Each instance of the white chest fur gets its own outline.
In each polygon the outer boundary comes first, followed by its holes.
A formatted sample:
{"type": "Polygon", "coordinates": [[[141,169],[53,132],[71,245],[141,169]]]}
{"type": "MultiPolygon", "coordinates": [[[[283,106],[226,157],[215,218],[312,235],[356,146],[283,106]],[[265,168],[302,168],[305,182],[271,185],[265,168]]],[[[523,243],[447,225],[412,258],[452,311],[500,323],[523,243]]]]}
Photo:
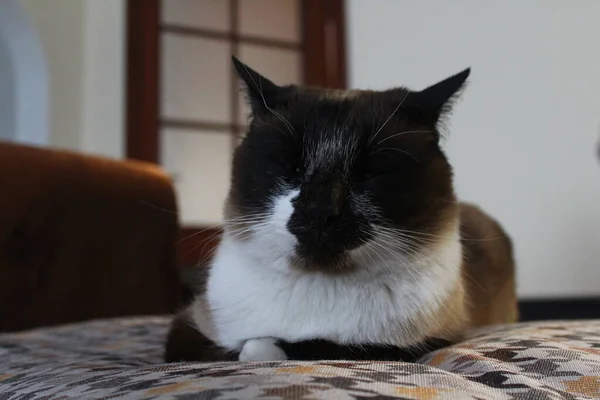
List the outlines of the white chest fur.
{"type": "Polygon", "coordinates": [[[435,310],[455,287],[460,278],[461,249],[458,237],[458,229],[440,243],[431,255],[419,263],[404,258],[404,264],[397,254],[393,259],[383,257],[375,258],[356,252],[353,257],[360,267],[354,273],[336,276],[314,273],[303,273],[290,267],[288,263],[296,242],[285,226],[291,212],[289,202],[292,194],[275,202],[273,216],[257,230],[251,239],[237,240],[234,235],[226,234],[213,261],[207,287],[206,299],[211,309],[218,344],[231,350],[239,350],[247,339],[269,337],[292,341],[320,338],[342,343],[377,343],[404,346],[413,345],[416,338],[406,333],[411,331],[411,320],[425,309],[435,310]]]}
{"type": "MultiPolygon", "coordinates": [[[[403,327],[410,331],[410,320],[424,309],[435,309],[447,296],[459,279],[460,249],[458,243],[439,255],[449,264],[434,263],[409,269],[399,265],[396,273],[384,272],[371,276],[364,271],[344,276],[332,276],[320,274],[305,274],[289,268],[286,257],[270,260],[252,255],[262,249],[249,250],[250,243],[240,243],[225,238],[213,263],[207,290],[207,299],[213,314],[217,337],[219,344],[229,349],[239,349],[248,338],[273,337],[290,341],[296,341],[318,337],[341,343],[383,343],[407,346],[412,344],[413,337],[403,337],[403,327]],[[270,262],[274,263],[268,266],[261,262],[270,262]]],[[[377,266],[366,267],[376,271],[377,266]]]]}

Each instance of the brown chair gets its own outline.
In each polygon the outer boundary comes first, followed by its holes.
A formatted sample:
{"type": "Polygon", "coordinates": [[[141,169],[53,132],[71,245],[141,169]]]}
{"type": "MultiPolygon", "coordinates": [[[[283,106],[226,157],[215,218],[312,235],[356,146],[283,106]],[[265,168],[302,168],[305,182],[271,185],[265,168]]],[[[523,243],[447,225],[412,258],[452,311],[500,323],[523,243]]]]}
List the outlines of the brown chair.
{"type": "Polygon", "coordinates": [[[121,162],[63,151],[55,151],[0,142],[0,332],[100,318],[146,314],[162,314],[174,311],[178,304],[180,295],[176,262],[177,211],[173,187],[167,176],[155,166],[138,162],[121,162]]]}

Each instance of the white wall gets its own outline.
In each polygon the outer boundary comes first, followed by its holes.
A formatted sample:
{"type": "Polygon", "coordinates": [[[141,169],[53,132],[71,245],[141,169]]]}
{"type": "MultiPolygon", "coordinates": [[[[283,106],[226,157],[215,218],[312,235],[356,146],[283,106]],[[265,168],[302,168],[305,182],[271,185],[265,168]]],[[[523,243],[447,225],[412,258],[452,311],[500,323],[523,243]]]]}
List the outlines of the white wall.
{"type": "Polygon", "coordinates": [[[27,12],[38,32],[47,58],[50,77],[50,120],[51,142],[53,146],[120,158],[124,150],[123,94],[124,58],[124,0],[45,0],[18,0],[27,12]]]}
{"type": "Polygon", "coordinates": [[[85,14],[86,40],[84,46],[84,101],[82,150],[111,157],[121,158],[125,157],[125,52],[126,48],[125,43],[126,38],[125,29],[125,0],[86,0],[85,14]]]}
{"type": "Polygon", "coordinates": [[[49,143],[48,112],[48,73],[44,56],[36,29],[32,25],[28,16],[17,0],[3,0],[0,4],[0,140],[6,140],[30,144],[45,145],[49,143]]]}
{"type": "Polygon", "coordinates": [[[565,1],[561,0],[508,0],[495,2],[475,0],[348,0],[348,29],[350,82],[353,87],[376,88],[404,85],[418,89],[467,67],[472,66],[471,84],[456,109],[446,147],[455,169],[458,193],[464,199],[478,203],[499,219],[514,239],[517,251],[519,292],[522,297],[600,295],[600,167],[595,156],[595,146],[600,133],[600,53],[598,45],[600,34],[600,2],[596,0],[565,1]]]}

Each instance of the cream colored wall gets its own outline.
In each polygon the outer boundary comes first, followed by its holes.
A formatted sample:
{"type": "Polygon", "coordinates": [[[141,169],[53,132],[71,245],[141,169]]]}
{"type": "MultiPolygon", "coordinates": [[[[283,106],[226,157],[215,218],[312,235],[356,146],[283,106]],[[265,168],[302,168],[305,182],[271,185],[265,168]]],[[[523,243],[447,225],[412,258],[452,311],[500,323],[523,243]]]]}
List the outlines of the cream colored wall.
{"type": "Polygon", "coordinates": [[[52,146],[120,158],[124,153],[123,89],[124,31],[125,2],[121,0],[19,0],[38,31],[47,60],[50,84],[50,129],[52,146]]]}

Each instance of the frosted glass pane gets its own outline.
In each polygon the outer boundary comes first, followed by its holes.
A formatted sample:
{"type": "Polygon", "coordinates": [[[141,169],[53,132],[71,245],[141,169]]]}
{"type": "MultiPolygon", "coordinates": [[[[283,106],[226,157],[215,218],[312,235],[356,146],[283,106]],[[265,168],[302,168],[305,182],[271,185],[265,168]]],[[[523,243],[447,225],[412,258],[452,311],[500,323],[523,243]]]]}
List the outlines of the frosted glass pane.
{"type": "Polygon", "coordinates": [[[177,195],[180,215],[180,223],[185,226],[212,225],[219,223],[222,219],[223,205],[227,195],[230,181],[230,166],[232,151],[232,134],[220,132],[206,132],[187,130],[166,129],[162,132],[161,155],[161,162],[165,170],[173,176],[177,195]]]}
{"type": "Polygon", "coordinates": [[[225,41],[187,37],[178,35],[164,34],[163,39],[162,68],[162,117],[231,123],[231,108],[230,93],[231,81],[230,77],[231,65],[229,44],[225,41]]]}
{"type": "Polygon", "coordinates": [[[162,0],[162,19],[164,23],[174,24],[221,31],[227,31],[230,29],[229,22],[229,1],[221,0],[162,0]]]}
{"type": "Polygon", "coordinates": [[[301,38],[300,15],[300,5],[298,0],[239,0],[239,30],[242,35],[249,35],[300,43],[301,38]]]}
{"type": "MultiPolygon", "coordinates": [[[[274,82],[281,85],[302,83],[302,57],[299,51],[253,45],[240,45],[239,59],[274,82]]],[[[239,94],[239,104],[238,123],[244,125],[247,121],[247,114],[249,111],[243,94],[239,94]]]]}

